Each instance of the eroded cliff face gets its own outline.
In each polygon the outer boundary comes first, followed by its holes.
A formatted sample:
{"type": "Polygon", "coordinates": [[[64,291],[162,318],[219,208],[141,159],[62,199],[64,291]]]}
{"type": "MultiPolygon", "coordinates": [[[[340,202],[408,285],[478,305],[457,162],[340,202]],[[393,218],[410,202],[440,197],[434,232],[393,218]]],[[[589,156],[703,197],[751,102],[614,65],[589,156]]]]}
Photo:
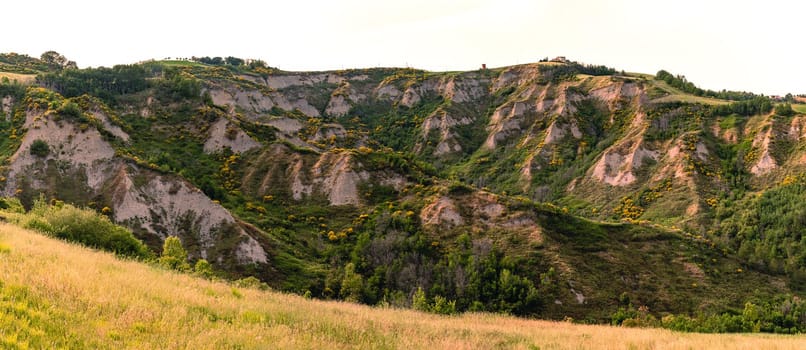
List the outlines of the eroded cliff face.
{"type": "Polygon", "coordinates": [[[40,110],[27,110],[23,128],[28,130],[22,138],[20,146],[10,159],[8,179],[4,192],[5,195],[14,195],[19,186],[20,181],[32,180],[31,186],[43,186],[45,178],[41,181],[36,180],[37,176],[45,171],[44,165],[69,164],[70,167],[83,173],[88,188],[98,188],[102,183],[105,171],[115,154],[114,149],[104,140],[97,129],[88,127],[84,130],[69,122],[55,120],[40,110]],[[35,155],[31,150],[32,143],[37,140],[45,142],[49,149],[45,156],[35,155]]]}
{"type": "Polygon", "coordinates": [[[409,182],[404,176],[393,171],[377,170],[369,171],[351,152],[341,151],[326,152],[321,154],[298,154],[287,146],[275,145],[268,148],[248,165],[241,182],[245,185],[243,190],[260,197],[268,195],[283,197],[302,203],[306,201],[325,201],[330,205],[349,205],[360,206],[366,202],[360,188],[367,186],[388,186],[398,191],[404,188],[409,182]]]}
{"type": "MultiPolygon", "coordinates": [[[[108,206],[115,221],[127,225],[154,246],[170,234],[185,238],[193,254],[217,262],[235,262],[240,265],[271,264],[272,241],[267,229],[298,229],[296,220],[273,217],[267,210],[287,210],[282,217],[296,217],[295,209],[322,206],[355,211],[416,198],[419,223],[433,231],[466,227],[476,230],[507,230],[539,240],[542,228],[531,214],[510,211],[503,197],[518,196],[534,201],[569,205],[574,214],[603,219],[660,219],[669,224],[702,223],[720,192],[731,189],[724,174],[727,163],[744,172],[762,188],[776,182],[786,169],[806,165],[806,154],[801,146],[806,129],[803,115],[785,119],[770,115],[756,116],[734,123],[707,116],[699,104],[669,102],[668,92],[649,77],[620,74],[601,76],[578,74],[557,77],[552,71],[563,65],[543,63],[468,72],[435,73],[408,69],[375,69],[304,73],[274,71],[260,74],[219,69],[184,72],[200,84],[200,98],[180,102],[147,90],[112,107],[80,100],[82,118],[67,118],[58,111],[63,101],[55,101],[51,109],[34,106],[22,109],[25,121],[18,129],[19,147],[8,159],[4,195],[45,193],[52,197],[80,203],[108,206]],[[459,197],[422,189],[438,189],[453,180],[471,186],[474,194],[459,197]],[[29,152],[34,140],[45,141],[51,151],[45,156],[29,152]],[[250,222],[262,222],[262,228],[250,227],[240,219],[254,214],[250,222]],[[193,156],[205,165],[194,169],[193,156]]],[[[7,95],[0,100],[0,117],[11,121],[22,102],[7,95]]],[[[330,230],[318,225],[306,249],[315,250],[330,230]]]]}
{"type": "MultiPolygon", "coordinates": [[[[413,135],[407,148],[392,151],[409,151],[476,187],[525,196],[537,201],[582,200],[599,215],[610,215],[621,199],[671,182],[675,193],[653,200],[650,206],[664,207],[673,200],[675,216],[683,218],[727,186],[720,172],[720,159],[714,155],[720,147],[696,129],[708,130],[722,142],[734,144],[747,135],[755,135],[746,162],[739,164],[755,177],[773,177],[786,160],[774,152],[775,139],[784,138],[786,142],[798,142],[799,121],[793,120],[786,131],[772,121],[738,129],[721,130],[719,121],[704,119],[703,112],[688,105],[670,106],[668,93],[648,78],[614,74],[606,76],[577,75],[571,78],[554,79],[550,70],[558,65],[542,63],[471,72],[436,74],[412,70],[382,71],[348,71],[313,73],[278,73],[265,77],[242,75],[238,79],[249,83],[210,83],[209,88],[214,104],[224,107],[232,116],[272,126],[278,139],[290,145],[315,151],[317,157],[289,155],[293,161],[283,168],[283,177],[271,170],[259,181],[262,194],[272,181],[266,178],[285,179],[271,186],[284,187],[295,201],[322,196],[332,205],[362,204],[355,188],[371,180],[374,174],[361,170],[361,164],[332,155],[334,148],[385,147],[413,135]],[[395,133],[383,134],[393,128],[395,133]]],[[[255,182],[257,172],[249,170],[245,181],[255,182]]],[[[236,152],[240,145],[228,145],[236,152]]]]}
{"type": "Polygon", "coordinates": [[[65,199],[82,203],[99,200],[95,205],[108,206],[112,211],[112,219],[134,229],[137,234],[148,241],[161,240],[169,236],[180,236],[185,243],[198,242],[198,248],[190,250],[192,254],[220,263],[225,259],[234,259],[241,264],[267,263],[268,256],[265,250],[241,228],[239,222],[224,208],[211,200],[197,188],[177,176],[161,174],[118,156],[110,143],[115,139],[125,144],[130,139],[120,127],[112,125],[105,113],[95,109],[88,114],[95,118],[100,129],[93,125],[76,123],[36,109],[27,110],[24,127],[27,131],[22,138],[20,147],[10,159],[3,195],[10,196],[39,192],[47,193],[52,198],[65,199]],[[47,144],[50,150],[45,156],[31,153],[31,146],[35,141],[47,144]],[[223,250],[219,246],[222,241],[236,242],[223,250]],[[106,138],[101,131],[108,132],[106,138]]]}
{"type": "Polygon", "coordinates": [[[474,191],[463,195],[454,195],[443,193],[426,199],[426,203],[419,215],[422,223],[428,227],[437,227],[443,230],[460,227],[465,227],[472,232],[486,232],[492,230],[501,230],[526,236],[535,243],[542,243],[541,232],[541,227],[533,213],[529,210],[511,210],[511,203],[497,195],[483,191],[474,191]]]}
{"type": "Polygon", "coordinates": [[[221,118],[210,126],[208,138],[204,144],[204,151],[208,153],[213,153],[228,149],[235,153],[241,153],[261,147],[261,143],[253,139],[236,125],[225,118],[221,118]]]}

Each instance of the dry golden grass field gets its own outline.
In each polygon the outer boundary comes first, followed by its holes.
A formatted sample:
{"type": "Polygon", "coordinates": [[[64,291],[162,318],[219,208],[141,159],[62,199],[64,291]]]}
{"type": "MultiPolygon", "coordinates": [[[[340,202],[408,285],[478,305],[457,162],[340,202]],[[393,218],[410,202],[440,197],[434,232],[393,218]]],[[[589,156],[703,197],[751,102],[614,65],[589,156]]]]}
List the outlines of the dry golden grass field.
{"type": "Polygon", "coordinates": [[[22,74],[6,72],[0,72],[0,81],[3,78],[8,78],[9,81],[16,81],[22,84],[28,84],[34,82],[36,75],[34,74],[22,74]]]}
{"type": "Polygon", "coordinates": [[[234,287],[230,284],[210,281],[164,270],[138,262],[120,260],[112,255],[61,242],[11,225],[0,223],[0,349],[83,349],[458,349],[794,349],[806,349],[806,337],[751,334],[729,335],[687,334],[657,329],[635,329],[530,320],[487,314],[467,314],[460,316],[439,316],[404,310],[375,308],[347,303],[308,300],[299,296],[234,287]]]}

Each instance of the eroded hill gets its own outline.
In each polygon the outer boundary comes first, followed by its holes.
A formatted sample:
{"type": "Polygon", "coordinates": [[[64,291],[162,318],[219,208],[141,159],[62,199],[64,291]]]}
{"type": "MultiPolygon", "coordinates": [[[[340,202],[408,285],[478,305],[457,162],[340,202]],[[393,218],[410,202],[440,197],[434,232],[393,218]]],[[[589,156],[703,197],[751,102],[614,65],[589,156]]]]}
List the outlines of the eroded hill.
{"type": "Polygon", "coordinates": [[[755,290],[764,295],[801,291],[806,258],[800,231],[803,115],[775,107],[766,97],[749,95],[733,101],[690,95],[653,76],[618,73],[607,68],[549,62],[467,72],[438,73],[407,69],[367,69],[325,72],[286,72],[263,66],[220,66],[168,61],[83,70],[46,68],[32,64],[20,72],[39,74],[32,84],[2,84],[3,195],[19,197],[28,207],[41,195],[92,207],[131,229],[155,250],[168,235],[179,235],[193,259],[204,258],[235,275],[255,275],[278,288],[316,296],[407,306],[418,287],[430,298],[442,297],[455,301],[458,310],[485,310],[602,321],[623,304],[647,305],[656,312],[722,311],[739,306],[755,290]]]}

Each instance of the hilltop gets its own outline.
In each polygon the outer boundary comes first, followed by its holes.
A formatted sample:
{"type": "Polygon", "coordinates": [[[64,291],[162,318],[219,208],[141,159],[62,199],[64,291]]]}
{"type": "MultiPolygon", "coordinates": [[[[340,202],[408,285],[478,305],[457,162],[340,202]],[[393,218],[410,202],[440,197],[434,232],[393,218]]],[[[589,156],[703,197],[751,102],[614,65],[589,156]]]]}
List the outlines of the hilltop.
{"type": "Polygon", "coordinates": [[[117,258],[112,255],[65,243],[5,224],[0,225],[0,345],[7,349],[50,348],[179,349],[261,348],[408,349],[446,348],[509,349],[554,348],[558,349],[627,347],[680,349],[697,348],[724,349],[797,349],[802,340],[791,336],[679,334],[664,330],[651,330],[575,325],[569,323],[526,320],[489,314],[468,314],[461,316],[439,316],[404,310],[366,307],[350,303],[308,300],[298,296],[235,286],[221,282],[213,282],[117,258]]]}
{"type": "MultiPolygon", "coordinates": [[[[407,68],[356,69],[326,72],[286,72],[257,61],[236,60],[156,61],[106,68],[74,69],[68,60],[54,53],[40,59],[0,54],[2,113],[6,118],[0,123],[3,195],[17,197],[28,210],[38,198],[90,207],[129,229],[156,253],[167,236],[179,236],[192,261],[207,259],[226,277],[256,276],[276,289],[322,298],[409,307],[420,288],[430,304],[453,302],[454,311],[490,311],[557,319],[567,317],[592,322],[611,322],[617,312],[645,306],[658,318],[668,314],[738,314],[748,302],[788,300],[806,289],[806,242],[800,232],[805,184],[802,106],[780,103],[754,93],[703,91],[681,77],[664,72],[654,75],[621,73],[609,68],[568,62],[545,62],[464,72],[431,72],[407,68]]],[[[795,326],[783,323],[765,331],[789,331],[795,326]]]]}

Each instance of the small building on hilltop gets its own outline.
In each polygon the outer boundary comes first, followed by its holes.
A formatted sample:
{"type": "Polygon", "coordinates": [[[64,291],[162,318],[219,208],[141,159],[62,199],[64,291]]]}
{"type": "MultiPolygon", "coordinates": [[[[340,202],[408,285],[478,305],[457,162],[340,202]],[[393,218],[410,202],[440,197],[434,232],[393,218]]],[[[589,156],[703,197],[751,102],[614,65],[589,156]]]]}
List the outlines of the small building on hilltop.
{"type": "Polygon", "coordinates": [[[551,60],[551,62],[563,63],[567,63],[569,62],[565,56],[558,56],[551,60]]]}

